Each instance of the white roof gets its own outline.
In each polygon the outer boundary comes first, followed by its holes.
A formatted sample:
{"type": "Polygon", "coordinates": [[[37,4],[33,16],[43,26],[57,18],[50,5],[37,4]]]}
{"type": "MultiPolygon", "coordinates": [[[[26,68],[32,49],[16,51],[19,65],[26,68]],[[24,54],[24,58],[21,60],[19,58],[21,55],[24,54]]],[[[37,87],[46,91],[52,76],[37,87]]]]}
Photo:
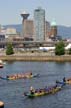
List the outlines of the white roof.
{"type": "Polygon", "coordinates": [[[70,49],[71,47],[71,43],[70,43],[64,48],[66,49],[70,49]]]}
{"type": "Polygon", "coordinates": [[[22,12],[20,13],[22,14],[29,14],[25,11],[24,11],[22,12]]]}
{"type": "Polygon", "coordinates": [[[54,47],[39,47],[40,50],[50,50],[50,49],[54,50],[56,48],[54,47]]]}

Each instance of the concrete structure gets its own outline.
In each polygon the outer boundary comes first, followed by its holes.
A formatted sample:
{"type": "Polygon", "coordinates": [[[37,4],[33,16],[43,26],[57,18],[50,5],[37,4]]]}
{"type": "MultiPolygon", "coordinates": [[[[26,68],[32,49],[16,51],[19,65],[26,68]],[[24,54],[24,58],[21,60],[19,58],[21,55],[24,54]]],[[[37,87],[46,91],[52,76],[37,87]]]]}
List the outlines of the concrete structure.
{"type": "Polygon", "coordinates": [[[55,38],[57,35],[57,25],[55,21],[52,21],[51,24],[50,36],[51,38],[55,38]]]}
{"type": "Polygon", "coordinates": [[[45,39],[45,10],[41,8],[38,8],[34,10],[34,37],[35,41],[44,41],[45,39]]]}
{"type": "Polygon", "coordinates": [[[48,41],[49,39],[50,27],[50,23],[47,21],[45,21],[45,41],[48,41]]]}
{"type": "Polygon", "coordinates": [[[23,28],[24,34],[24,39],[27,40],[31,40],[32,39],[33,40],[34,31],[34,27],[33,20],[24,20],[24,30],[23,28]]]}
{"type": "Polygon", "coordinates": [[[29,13],[28,13],[24,11],[24,12],[21,13],[22,19],[23,17],[22,24],[22,36],[24,36],[24,21],[27,20],[27,19],[29,15],[29,13]]]}

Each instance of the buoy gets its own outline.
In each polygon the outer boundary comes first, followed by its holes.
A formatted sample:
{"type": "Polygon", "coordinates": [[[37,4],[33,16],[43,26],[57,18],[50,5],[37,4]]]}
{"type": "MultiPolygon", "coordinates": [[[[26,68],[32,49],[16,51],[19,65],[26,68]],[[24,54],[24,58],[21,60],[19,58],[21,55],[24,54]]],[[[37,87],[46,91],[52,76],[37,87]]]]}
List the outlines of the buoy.
{"type": "Polygon", "coordinates": [[[0,108],[4,108],[4,102],[0,101],[0,108]]]}

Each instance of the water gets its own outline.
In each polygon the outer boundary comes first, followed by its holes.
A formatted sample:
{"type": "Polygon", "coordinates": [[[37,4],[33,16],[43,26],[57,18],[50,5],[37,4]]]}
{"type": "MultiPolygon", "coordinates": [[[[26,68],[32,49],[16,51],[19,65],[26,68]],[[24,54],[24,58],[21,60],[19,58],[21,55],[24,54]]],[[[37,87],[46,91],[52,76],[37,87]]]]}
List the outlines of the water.
{"type": "Polygon", "coordinates": [[[9,81],[3,80],[0,79],[0,100],[4,102],[5,104],[5,108],[58,108],[56,107],[61,108],[70,108],[71,106],[71,85],[68,85],[64,87],[64,89],[53,95],[44,96],[40,97],[37,97],[33,99],[29,99],[24,96],[23,97],[23,92],[28,91],[31,85],[35,87],[33,88],[42,88],[46,86],[47,84],[47,86],[52,85],[54,85],[56,80],[62,80],[63,77],[70,78],[71,76],[71,63],[69,62],[7,62],[2,70],[1,68],[0,71],[0,75],[2,75],[4,77],[9,74],[18,73],[23,73],[27,72],[32,71],[33,74],[38,73],[40,74],[40,76],[39,78],[27,79],[21,79],[13,81],[9,81]]]}

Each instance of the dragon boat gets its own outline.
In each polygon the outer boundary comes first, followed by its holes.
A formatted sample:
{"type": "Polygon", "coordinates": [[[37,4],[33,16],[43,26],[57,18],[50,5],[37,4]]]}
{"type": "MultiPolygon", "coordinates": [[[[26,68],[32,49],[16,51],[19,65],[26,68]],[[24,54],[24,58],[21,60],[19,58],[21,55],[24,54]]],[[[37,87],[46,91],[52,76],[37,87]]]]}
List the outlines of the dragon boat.
{"type": "Polygon", "coordinates": [[[5,77],[0,76],[0,79],[7,80],[11,80],[24,79],[30,79],[36,77],[38,77],[40,75],[38,74],[27,73],[21,74],[20,73],[18,74],[8,75],[5,77]]]}
{"type": "Polygon", "coordinates": [[[46,95],[53,94],[54,94],[61,90],[64,84],[63,83],[57,86],[57,84],[51,87],[41,89],[35,90],[35,92],[34,93],[28,92],[24,92],[24,96],[27,96],[28,98],[32,98],[46,95]]]}

